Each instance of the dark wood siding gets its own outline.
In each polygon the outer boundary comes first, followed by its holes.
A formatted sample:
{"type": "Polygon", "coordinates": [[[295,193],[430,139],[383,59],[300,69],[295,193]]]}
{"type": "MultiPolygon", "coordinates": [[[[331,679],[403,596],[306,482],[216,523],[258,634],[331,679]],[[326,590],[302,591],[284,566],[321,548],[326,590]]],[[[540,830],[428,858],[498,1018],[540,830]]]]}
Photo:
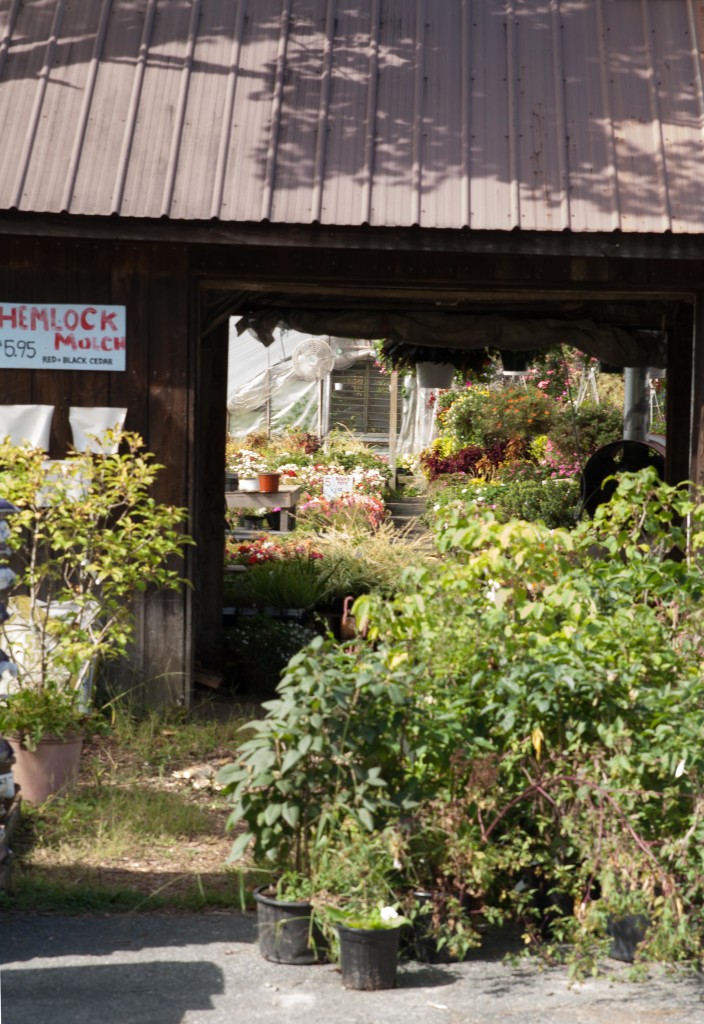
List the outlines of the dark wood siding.
{"type": "MultiPolygon", "coordinates": [[[[47,370],[0,370],[0,404],[54,404],[50,457],[65,458],[70,444],[69,409],[72,405],[127,407],[126,429],[140,433],[163,468],[154,491],[159,501],[180,506],[191,506],[193,431],[192,405],[194,346],[189,346],[190,316],[188,256],[187,246],[105,243],[50,240],[42,238],[3,239],[5,257],[0,263],[0,301],[34,303],[101,303],[125,305],[127,322],[126,372],[47,370]]],[[[188,701],[191,652],[190,591],[178,594],[154,594],[139,602],[134,652],[129,682],[141,684],[148,704],[188,701]]]]}

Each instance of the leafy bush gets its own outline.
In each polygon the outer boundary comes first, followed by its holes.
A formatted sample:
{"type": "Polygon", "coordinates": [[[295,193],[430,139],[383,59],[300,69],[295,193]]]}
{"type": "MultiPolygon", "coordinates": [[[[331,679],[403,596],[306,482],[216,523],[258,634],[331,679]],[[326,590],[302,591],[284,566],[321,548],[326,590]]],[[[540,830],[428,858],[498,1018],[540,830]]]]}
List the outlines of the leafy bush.
{"type": "Polygon", "coordinates": [[[267,718],[250,724],[257,734],[241,745],[239,761],[221,770],[220,777],[234,804],[229,825],[246,825],[233,844],[232,859],[240,858],[250,846],[259,863],[302,871],[309,869],[317,846],[324,846],[342,819],[349,818],[364,830],[383,828],[387,819],[398,812],[388,797],[389,783],[398,791],[402,777],[402,720],[407,698],[408,677],[405,668],[390,669],[383,656],[371,650],[346,649],[320,636],[292,659],[278,689],[279,697],[266,703],[267,718]]]}
{"type": "Polygon", "coordinates": [[[474,444],[447,456],[439,455],[432,450],[421,453],[421,465],[430,480],[434,480],[442,474],[454,474],[461,473],[471,475],[484,475],[488,472],[499,467],[505,459],[508,446],[507,442],[496,442],[484,448],[474,444]]]}
{"type": "MultiPolygon", "coordinates": [[[[506,524],[449,506],[439,544],[445,560],[405,573],[395,598],[360,597],[353,610],[368,640],[350,649],[320,639],[293,660],[265,719],[224,776],[235,803],[231,822],[246,825],[233,850],[235,857],[251,848],[258,859],[299,868],[314,862],[316,849],[350,841],[343,824],[393,837],[398,887],[421,884],[493,918],[522,917],[528,940],[539,938],[542,915],[535,893],[561,896],[551,923],[553,937],[578,941],[576,957],[603,948],[595,940],[609,913],[645,912],[651,922],[645,953],[697,958],[704,927],[702,706],[704,699],[702,664],[704,509],[684,488],[668,488],[647,472],[621,479],[614,500],[571,532],[518,521],[506,524]]],[[[471,925],[458,913],[459,933],[471,925]]]]}
{"type": "Polygon", "coordinates": [[[567,460],[573,461],[578,458],[584,461],[598,448],[623,437],[623,411],[613,406],[602,403],[585,402],[577,410],[567,406],[556,410],[554,416],[554,427],[550,435],[551,444],[558,454],[567,460]]]}
{"type": "Polygon", "coordinates": [[[20,667],[19,680],[3,681],[0,729],[18,731],[21,722],[13,722],[13,709],[21,710],[16,690],[22,690],[23,718],[33,697],[37,700],[32,739],[57,726],[50,713],[50,698],[56,698],[58,717],[66,717],[70,694],[78,721],[83,717],[90,694],[90,682],[95,663],[127,655],[135,632],[133,597],[150,589],[179,590],[184,584],[179,568],[182,554],[191,540],[182,528],[187,511],[155,502],[151,490],[160,469],[137,434],[107,432],[104,452],[75,454],[63,462],[47,464],[45,452],[0,443],[4,493],[20,510],[10,520],[8,542],[16,575],[9,592],[11,617],[2,626],[2,647],[20,667]],[[110,451],[115,442],[120,451],[110,451]]]}
{"type": "Polygon", "coordinates": [[[539,474],[540,470],[529,463],[520,463],[512,469],[514,480],[503,481],[503,469],[499,479],[493,481],[475,480],[471,483],[464,479],[433,490],[429,499],[430,522],[439,528],[446,529],[448,508],[452,507],[453,514],[471,515],[484,510],[490,510],[499,522],[507,522],[511,519],[542,522],[550,528],[561,527],[568,528],[574,525],[579,517],[580,505],[580,491],[578,481],[571,480],[533,479],[532,474],[539,474]],[[525,467],[525,475],[519,473],[519,467],[525,467]]]}
{"type": "Polygon", "coordinates": [[[493,389],[470,388],[450,407],[445,418],[450,434],[463,444],[472,443],[485,446],[494,442],[505,442],[513,438],[527,441],[536,435],[547,433],[552,425],[555,405],[539,388],[498,387],[493,389]]]}

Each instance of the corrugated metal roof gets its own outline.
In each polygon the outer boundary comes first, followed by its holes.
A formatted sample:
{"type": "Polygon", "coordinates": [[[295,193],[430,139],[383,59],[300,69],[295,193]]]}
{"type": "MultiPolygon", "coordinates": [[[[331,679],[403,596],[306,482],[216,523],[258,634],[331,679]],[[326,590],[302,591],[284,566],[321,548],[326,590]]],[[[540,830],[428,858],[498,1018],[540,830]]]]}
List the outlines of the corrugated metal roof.
{"type": "Polygon", "coordinates": [[[704,176],[699,172],[704,148],[704,0],[366,0],[73,0],[0,0],[0,209],[77,214],[225,221],[447,228],[701,233],[704,229],[704,176]]]}

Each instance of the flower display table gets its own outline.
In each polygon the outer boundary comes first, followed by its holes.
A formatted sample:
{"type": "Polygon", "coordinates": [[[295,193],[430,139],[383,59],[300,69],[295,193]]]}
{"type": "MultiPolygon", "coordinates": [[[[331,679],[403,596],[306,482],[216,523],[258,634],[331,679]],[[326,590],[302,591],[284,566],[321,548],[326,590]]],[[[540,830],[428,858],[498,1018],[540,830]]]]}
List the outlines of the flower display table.
{"type": "Polygon", "coordinates": [[[225,493],[227,508],[240,508],[244,509],[265,508],[273,510],[280,510],[280,532],[289,532],[295,524],[295,509],[301,493],[301,488],[293,486],[282,486],[277,492],[248,491],[229,491],[225,493]]]}

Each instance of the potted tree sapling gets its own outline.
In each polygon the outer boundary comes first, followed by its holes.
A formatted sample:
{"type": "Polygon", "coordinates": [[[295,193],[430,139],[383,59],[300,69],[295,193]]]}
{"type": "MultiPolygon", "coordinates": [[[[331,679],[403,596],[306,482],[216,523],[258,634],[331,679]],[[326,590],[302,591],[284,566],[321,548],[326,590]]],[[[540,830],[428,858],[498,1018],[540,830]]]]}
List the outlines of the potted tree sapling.
{"type": "MultiPolygon", "coordinates": [[[[82,733],[93,717],[93,681],[99,664],[126,655],[134,633],[134,597],[150,588],[177,589],[184,584],[177,562],[190,539],[182,528],[186,510],[157,503],[149,493],[159,469],[138,435],[106,433],[104,453],[94,451],[75,454],[52,469],[49,483],[44,452],[0,443],[4,492],[17,507],[7,539],[14,579],[8,591],[8,618],[0,630],[0,646],[17,668],[16,678],[6,671],[0,679],[0,733],[10,739],[16,752],[18,774],[27,758],[35,763],[50,740],[71,738],[79,752],[82,733]]],[[[23,796],[32,800],[28,779],[23,796]]],[[[38,801],[48,793],[38,790],[38,801]]]]}

